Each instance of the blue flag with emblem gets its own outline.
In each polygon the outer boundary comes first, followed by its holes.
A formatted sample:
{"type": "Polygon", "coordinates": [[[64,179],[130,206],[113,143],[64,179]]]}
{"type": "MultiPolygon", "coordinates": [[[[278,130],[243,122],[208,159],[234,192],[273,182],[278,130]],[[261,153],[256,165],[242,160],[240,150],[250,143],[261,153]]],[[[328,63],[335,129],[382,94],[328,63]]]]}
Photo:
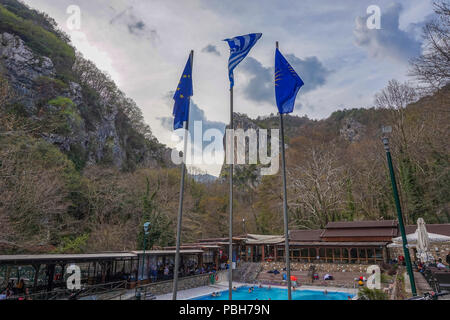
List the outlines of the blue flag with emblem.
{"type": "Polygon", "coordinates": [[[299,90],[304,84],[302,80],[292,67],[277,48],[275,56],[275,90],[277,106],[280,114],[290,113],[293,111],[296,97],[299,90]]]}
{"type": "Polygon", "coordinates": [[[181,128],[183,128],[183,122],[188,121],[189,111],[190,98],[193,94],[192,75],[192,56],[190,56],[187,62],[184,70],[174,95],[173,98],[175,101],[173,110],[174,122],[174,130],[181,128]]]}
{"type": "Polygon", "coordinates": [[[234,76],[233,71],[236,66],[247,56],[251,49],[261,37],[263,35],[260,33],[254,33],[246,35],[239,36],[229,39],[223,40],[228,42],[230,49],[230,54],[228,67],[229,71],[230,88],[234,87],[234,76]]]}

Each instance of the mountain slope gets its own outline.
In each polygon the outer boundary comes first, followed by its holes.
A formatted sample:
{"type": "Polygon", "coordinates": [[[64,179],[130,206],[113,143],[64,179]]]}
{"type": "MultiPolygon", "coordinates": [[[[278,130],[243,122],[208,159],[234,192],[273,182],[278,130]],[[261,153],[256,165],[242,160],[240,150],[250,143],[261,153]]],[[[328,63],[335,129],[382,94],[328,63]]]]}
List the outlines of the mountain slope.
{"type": "Polygon", "coordinates": [[[7,81],[14,94],[2,107],[10,113],[19,114],[37,124],[40,129],[36,134],[51,143],[56,145],[74,161],[78,168],[98,163],[115,166],[127,170],[132,170],[138,166],[155,167],[169,165],[168,150],[154,138],[150,129],[144,122],[142,114],[138,106],[121,91],[107,75],[98,70],[93,63],[84,59],[70,44],[67,36],[57,29],[55,22],[46,15],[31,9],[17,1],[11,0],[0,0],[0,76],[7,81]]]}

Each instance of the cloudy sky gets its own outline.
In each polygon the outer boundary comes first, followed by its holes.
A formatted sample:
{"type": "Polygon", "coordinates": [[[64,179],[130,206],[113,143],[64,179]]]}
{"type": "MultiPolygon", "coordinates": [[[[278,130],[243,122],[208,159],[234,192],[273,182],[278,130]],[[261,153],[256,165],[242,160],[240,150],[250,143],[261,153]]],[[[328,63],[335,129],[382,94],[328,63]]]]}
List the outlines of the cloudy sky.
{"type": "MultiPolygon", "coordinates": [[[[339,108],[370,107],[373,102],[373,95],[391,79],[407,80],[408,60],[421,52],[421,27],[432,15],[432,0],[399,0],[395,1],[359,0],[340,1],[330,0],[172,0],[24,0],[32,7],[49,14],[72,38],[72,42],[85,57],[95,62],[99,68],[109,73],[123,91],[137,102],[157,138],[172,147],[170,118],[173,104],[171,93],[175,89],[191,48],[195,51],[194,64],[194,90],[195,116],[213,126],[223,127],[223,123],[229,122],[229,87],[227,71],[228,47],[223,39],[254,32],[264,33],[262,37],[245,60],[235,70],[235,111],[254,117],[276,113],[273,84],[274,46],[278,39],[282,52],[306,83],[297,97],[295,114],[321,120],[339,108]],[[370,5],[377,5],[381,10],[381,29],[368,29],[366,22],[368,16],[367,9],[370,5]],[[81,29],[73,31],[67,28],[69,5],[77,5],[81,10],[81,29]]],[[[211,169],[210,173],[217,173],[217,169],[211,169]]]]}

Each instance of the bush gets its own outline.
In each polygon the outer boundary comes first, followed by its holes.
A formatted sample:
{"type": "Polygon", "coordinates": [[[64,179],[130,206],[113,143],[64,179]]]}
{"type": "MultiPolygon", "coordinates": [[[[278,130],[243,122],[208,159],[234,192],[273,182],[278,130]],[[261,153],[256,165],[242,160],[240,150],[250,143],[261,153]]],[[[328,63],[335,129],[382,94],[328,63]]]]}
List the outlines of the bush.
{"type": "Polygon", "coordinates": [[[72,129],[71,123],[78,127],[82,124],[82,119],[75,107],[75,105],[71,99],[64,97],[57,97],[57,98],[50,100],[47,104],[52,107],[56,107],[56,110],[50,110],[50,117],[52,117],[54,121],[57,125],[56,132],[62,134],[67,134],[71,133],[72,129]]]}
{"type": "Polygon", "coordinates": [[[370,289],[366,287],[362,287],[364,288],[360,288],[358,294],[358,298],[361,300],[388,300],[388,298],[387,294],[382,291],[383,290],[375,289],[370,289]]]}
{"type": "Polygon", "coordinates": [[[55,253],[69,253],[76,254],[84,252],[84,247],[85,249],[87,241],[89,238],[89,234],[84,234],[77,237],[64,237],[60,246],[55,251],[55,253]]]}

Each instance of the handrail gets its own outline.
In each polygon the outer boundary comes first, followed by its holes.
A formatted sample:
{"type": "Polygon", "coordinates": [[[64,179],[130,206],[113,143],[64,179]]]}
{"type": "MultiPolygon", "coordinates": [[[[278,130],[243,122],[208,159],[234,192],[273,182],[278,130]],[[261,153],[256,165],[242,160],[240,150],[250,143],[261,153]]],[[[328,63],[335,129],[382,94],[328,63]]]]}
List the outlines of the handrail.
{"type": "MultiPolygon", "coordinates": [[[[135,288],[135,297],[140,297],[140,299],[144,299],[149,296],[154,298],[154,295],[150,292],[148,290],[157,285],[170,283],[173,282],[173,278],[168,280],[152,282],[147,284],[141,285],[137,285],[135,288]]],[[[205,277],[207,280],[212,273],[204,273],[202,274],[192,275],[179,278],[181,280],[191,279],[196,278],[205,277]]],[[[218,272],[215,273],[218,274],[218,272]]]]}
{"type": "Polygon", "coordinates": [[[75,299],[79,297],[84,297],[95,294],[101,293],[110,292],[120,289],[126,289],[128,282],[125,280],[122,281],[112,282],[83,287],[79,290],[74,291],[66,289],[55,289],[51,291],[42,291],[34,293],[28,295],[22,294],[18,295],[14,295],[7,297],[7,300],[17,300],[21,299],[28,300],[47,300],[68,299],[70,298],[75,299]]]}

